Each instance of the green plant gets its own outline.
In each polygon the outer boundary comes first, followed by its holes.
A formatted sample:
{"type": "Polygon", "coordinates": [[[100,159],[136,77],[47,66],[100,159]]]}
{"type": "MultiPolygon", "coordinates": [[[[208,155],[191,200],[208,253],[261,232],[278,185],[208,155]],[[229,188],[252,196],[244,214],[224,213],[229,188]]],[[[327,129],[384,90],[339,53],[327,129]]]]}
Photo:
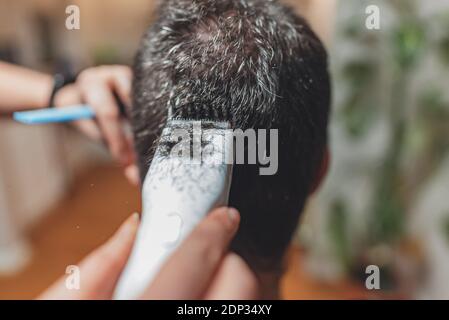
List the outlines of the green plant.
{"type": "Polygon", "coordinates": [[[330,214],[327,227],[330,240],[333,245],[337,258],[346,270],[349,270],[351,266],[351,260],[350,245],[348,239],[348,219],[349,219],[347,210],[345,206],[345,202],[340,199],[334,201],[331,207],[330,214]]]}
{"type": "MultiPolygon", "coordinates": [[[[353,45],[360,46],[365,54],[347,61],[339,70],[341,77],[349,89],[338,110],[337,116],[351,139],[363,140],[376,119],[381,109],[386,115],[386,124],[391,135],[388,145],[382,159],[372,179],[374,185],[366,238],[355,248],[351,247],[351,243],[348,239],[349,208],[343,199],[331,203],[328,230],[341,264],[347,269],[361,262],[357,260],[369,249],[381,245],[387,245],[393,248],[404,239],[406,220],[412,204],[421,192],[421,187],[436,171],[449,151],[449,102],[445,93],[437,81],[431,81],[416,89],[411,81],[413,77],[420,77],[418,71],[425,56],[434,50],[443,65],[449,64],[449,23],[444,19],[421,18],[416,0],[391,0],[387,5],[394,17],[395,22],[388,30],[374,31],[355,27],[356,23],[351,19],[343,29],[342,36],[353,45]],[[434,39],[428,34],[434,24],[445,32],[434,39]],[[410,121],[411,104],[416,107],[416,121],[410,121]],[[388,74],[389,86],[381,85],[388,74]],[[373,52],[382,52],[382,54],[370,54],[373,52]],[[418,98],[412,101],[411,96],[418,98]]],[[[443,226],[449,239],[449,217],[443,226]]],[[[440,16],[449,17],[449,13],[440,16]]]]}

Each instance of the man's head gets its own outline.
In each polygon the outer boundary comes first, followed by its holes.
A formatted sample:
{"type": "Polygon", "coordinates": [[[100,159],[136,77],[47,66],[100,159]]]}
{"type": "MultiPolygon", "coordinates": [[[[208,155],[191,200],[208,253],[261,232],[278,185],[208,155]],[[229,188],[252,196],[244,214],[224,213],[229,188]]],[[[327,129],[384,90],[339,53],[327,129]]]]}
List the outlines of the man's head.
{"type": "Polygon", "coordinates": [[[148,169],[156,141],[165,123],[169,106],[180,108],[200,108],[204,106],[217,110],[220,117],[231,122],[236,129],[279,129],[278,171],[274,176],[259,175],[259,165],[235,165],[233,174],[229,205],[239,209],[242,218],[239,232],[232,247],[245,258],[253,268],[259,271],[269,271],[278,266],[297,224],[299,216],[320,170],[327,143],[327,128],[330,100],[330,89],[326,52],[321,43],[302,18],[296,16],[288,9],[274,1],[258,0],[165,0],[161,7],[155,22],[145,35],[135,61],[134,72],[132,122],[142,178],[148,169]]]}

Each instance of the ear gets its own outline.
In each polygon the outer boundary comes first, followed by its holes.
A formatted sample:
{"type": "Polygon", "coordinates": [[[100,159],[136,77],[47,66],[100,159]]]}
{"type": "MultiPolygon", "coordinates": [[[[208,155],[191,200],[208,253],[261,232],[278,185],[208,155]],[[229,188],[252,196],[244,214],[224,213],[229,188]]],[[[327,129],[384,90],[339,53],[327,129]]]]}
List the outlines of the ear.
{"type": "Polygon", "coordinates": [[[327,174],[329,168],[330,162],[330,152],[328,146],[326,145],[320,166],[319,166],[312,184],[311,183],[311,188],[309,194],[310,195],[314,193],[318,190],[327,174]]]}

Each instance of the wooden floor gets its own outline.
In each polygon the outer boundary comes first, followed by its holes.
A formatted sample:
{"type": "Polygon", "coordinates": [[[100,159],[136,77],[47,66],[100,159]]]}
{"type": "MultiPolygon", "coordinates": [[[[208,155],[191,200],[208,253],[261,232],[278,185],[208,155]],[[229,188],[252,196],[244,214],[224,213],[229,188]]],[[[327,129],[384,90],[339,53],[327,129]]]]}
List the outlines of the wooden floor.
{"type": "MultiPolygon", "coordinates": [[[[15,276],[9,277],[0,277],[0,299],[30,299],[35,297],[66,271],[66,266],[77,263],[84,256],[107,239],[121,223],[132,213],[140,210],[139,189],[129,186],[118,169],[111,166],[91,169],[79,176],[74,182],[69,195],[56,207],[36,226],[28,234],[33,247],[33,259],[27,268],[15,276]]],[[[298,248],[291,248],[289,255],[289,269],[282,281],[282,294],[284,299],[319,299],[366,298],[370,297],[365,290],[345,282],[328,285],[313,279],[301,267],[301,258],[303,254],[298,248]]]]}

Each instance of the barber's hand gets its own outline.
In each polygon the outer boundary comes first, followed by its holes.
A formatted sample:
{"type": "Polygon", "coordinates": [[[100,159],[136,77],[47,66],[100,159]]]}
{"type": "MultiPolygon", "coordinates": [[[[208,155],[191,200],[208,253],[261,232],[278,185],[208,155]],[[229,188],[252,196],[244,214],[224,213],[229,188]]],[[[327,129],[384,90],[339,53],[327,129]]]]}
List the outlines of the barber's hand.
{"type": "Polygon", "coordinates": [[[111,65],[109,66],[101,66],[86,69],[79,74],[75,83],[62,88],[55,97],[55,104],[59,107],[76,104],[87,103],[94,109],[96,116],[96,120],[85,120],[74,122],[76,126],[89,137],[95,140],[104,140],[107,144],[113,157],[124,167],[125,174],[130,182],[137,185],[139,182],[138,170],[135,164],[135,157],[131,134],[125,130],[125,122],[120,116],[119,108],[114,98],[113,92],[116,92],[121,101],[129,108],[131,104],[130,94],[131,90],[132,71],[128,66],[111,65]]]}
{"type": "MultiPolygon", "coordinates": [[[[219,208],[210,213],[195,229],[167,261],[151,284],[143,294],[141,299],[252,299],[257,298],[257,281],[255,276],[246,264],[238,255],[228,252],[228,247],[238,228],[240,217],[236,210],[227,208],[219,208]]],[[[80,263],[80,290],[70,290],[66,288],[64,277],[42,294],[41,299],[111,299],[116,284],[130,254],[138,226],[138,218],[134,215],[125,222],[111,239],[91,254],[80,263]]]]}
{"type": "Polygon", "coordinates": [[[237,210],[229,208],[219,208],[210,213],[193,231],[168,260],[148,289],[142,295],[141,299],[177,299],[181,300],[202,299],[230,299],[237,300],[255,299],[257,295],[257,281],[255,276],[244,261],[237,255],[228,251],[228,246],[237,232],[240,221],[240,216],[237,210]]]}

